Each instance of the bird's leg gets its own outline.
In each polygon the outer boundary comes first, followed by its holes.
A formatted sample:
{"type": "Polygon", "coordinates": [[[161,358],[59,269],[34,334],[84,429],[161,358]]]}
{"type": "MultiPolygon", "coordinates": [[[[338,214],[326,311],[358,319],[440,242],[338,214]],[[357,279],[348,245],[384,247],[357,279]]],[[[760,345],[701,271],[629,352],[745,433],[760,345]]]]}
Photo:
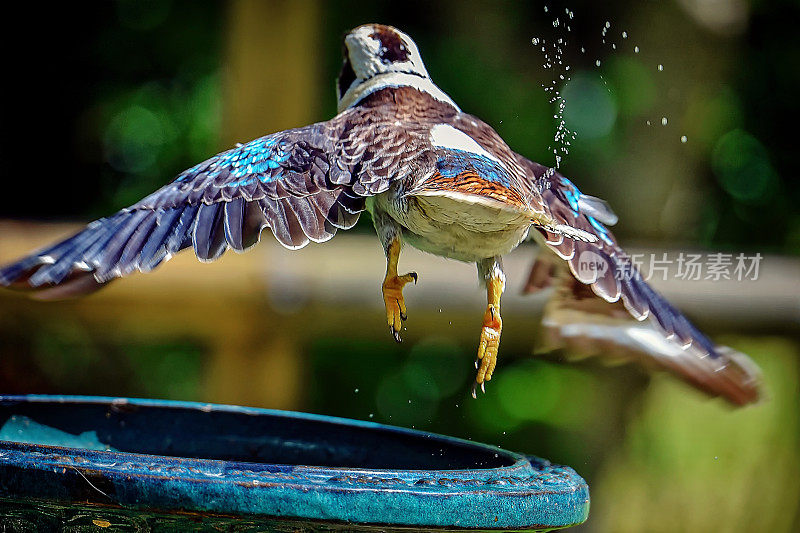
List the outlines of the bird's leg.
{"type": "Polygon", "coordinates": [[[414,271],[401,276],[397,272],[397,267],[401,245],[400,236],[394,236],[388,243],[386,247],[387,266],[386,273],[382,286],[382,291],[386,309],[387,319],[390,331],[397,342],[401,342],[400,331],[403,321],[407,319],[406,308],[402,291],[404,286],[410,282],[416,283],[418,276],[414,271]]]}
{"type": "Polygon", "coordinates": [[[496,364],[502,326],[500,311],[500,299],[505,287],[505,276],[502,269],[502,262],[500,257],[495,257],[478,262],[479,273],[487,288],[487,307],[484,315],[476,362],[477,374],[472,389],[472,396],[476,398],[476,390],[479,385],[484,392],[485,382],[491,380],[496,364]]]}
{"type": "Polygon", "coordinates": [[[396,273],[402,241],[402,227],[387,214],[379,209],[374,209],[372,213],[373,223],[380,240],[384,248],[387,260],[386,274],[382,286],[382,292],[386,309],[387,321],[392,335],[397,342],[401,342],[400,333],[403,321],[407,318],[405,305],[402,290],[405,285],[412,281],[416,284],[417,274],[413,272],[400,276],[396,273]]]}

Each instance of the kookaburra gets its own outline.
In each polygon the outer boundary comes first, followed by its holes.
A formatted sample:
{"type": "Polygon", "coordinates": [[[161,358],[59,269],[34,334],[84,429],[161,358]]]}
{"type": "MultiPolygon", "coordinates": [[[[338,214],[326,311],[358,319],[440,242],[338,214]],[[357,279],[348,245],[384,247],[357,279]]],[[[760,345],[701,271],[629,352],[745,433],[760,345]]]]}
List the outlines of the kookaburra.
{"type": "MultiPolygon", "coordinates": [[[[396,341],[407,312],[402,289],[417,278],[417,273],[398,274],[398,259],[403,241],[432,254],[476,264],[488,298],[477,349],[475,387],[483,388],[495,370],[502,326],[500,300],[506,284],[501,258],[531,236],[563,266],[559,297],[615,310],[622,309],[640,321],[650,317],[650,327],[601,324],[595,340],[611,350],[615,343],[654,361],[707,392],[743,405],[759,398],[759,369],[744,355],[716,345],[644,281],[607,227],[618,219],[604,201],[581,193],[569,179],[514,152],[488,124],[462,111],[454,101],[431,81],[416,45],[407,34],[388,26],[368,23],[349,32],[344,39],[344,63],[337,82],[338,114],[328,121],[270,134],[221,153],[181,173],[176,179],[134,205],[92,223],[77,234],[1,268],[0,285],[37,290],[40,297],[55,298],[90,293],[111,281],[137,271],[148,272],[184,248],[192,247],[200,261],[213,261],[230,247],[239,253],[256,244],[267,226],[283,246],[293,249],[332,238],[339,229],[351,229],[364,209],[370,213],[388,261],[382,289],[389,329],[396,341]],[[591,269],[581,268],[580,259],[593,261],[591,269]]],[[[543,280],[553,277],[551,267],[537,269],[543,280]]]]}

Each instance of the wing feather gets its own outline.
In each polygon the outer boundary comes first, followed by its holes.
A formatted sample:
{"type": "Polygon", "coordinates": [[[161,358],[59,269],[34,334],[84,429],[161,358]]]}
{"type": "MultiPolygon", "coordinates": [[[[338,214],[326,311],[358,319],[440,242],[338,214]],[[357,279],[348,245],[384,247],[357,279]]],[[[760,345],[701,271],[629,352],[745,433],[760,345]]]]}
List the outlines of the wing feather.
{"type": "Polygon", "coordinates": [[[142,245],[139,257],[138,268],[145,272],[149,271],[160,263],[167,255],[167,251],[166,242],[169,238],[180,218],[183,212],[183,208],[176,208],[167,210],[161,213],[157,220],[157,227],[148,235],[147,239],[142,245]]]}
{"type": "Polygon", "coordinates": [[[330,239],[338,229],[352,228],[365,208],[365,197],[385,191],[392,180],[404,177],[411,167],[409,163],[417,153],[409,133],[390,124],[380,111],[356,107],[348,110],[329,121],[268,135],[219,154],[181,173],[174,181],[135,204],[111,216],[94,222],[77,234],[0,269],[0,285],[40,290],[62,283],[70,283],[70,289],[48,291],[51,296],[78,294],[82,290],[94,290],[114,278],[126,275],[136,270],[149,271],[182,249],[192,245],[199,260],[212,262],[229,248],[242,252],[259,241],[261,231],[268,226],[282,245],[294,249],[330,239]],[[81,281],[87,273],[95,278],[95,283],[81,281]]]}
{"type": "Polygon", "coordinates": [[[158,225],[158,214],[155,212],[147,212],[145,219],[136,227],[134,232],[128,240],[117,263],[120,269],[121,275],[126,275],[134,270],[139,268],[141,263],[141,252],[144,245],[158,225]]]}
{"type": "Polygon", "coordinates": [[[224,203],[204,204],[200,204],[194,225],[192,236],[192,241],[197,258],[202,261],[207,262],[215,260],[224,252],[227,247],[224,231],[224,203]]]}
{"type": "Polygon", "coordinates": [[[246,204],[245,199],[240,197],[232,200],[224,204],[224,228],[226,241],[231,248],[238,252],[244,251],[243,237],[245,210],[246,204]]]}
{"type": "MultiPolygon", "coordinates": [[[[548,215],[559,224],[593,234],[596,238],[593,243],[556,236],[544,229],[540,229],[540,241],[566,262],[571,279],[591,289],[588,293],[612,305],[620,299],[626,312],[638,321],[650,318],[650,325],[638,327],[629,324],[614,330],[595,323],[579,327],[564,320],[549,319],[564,345],[583,346],[587,342],[578,342],[576,331],[581,331],[583,338],[595,339],[602,346],[618,345],[635,346],[639,356],[656,360],[659,365],[709,393],[723,396],[733,403],[743,404],[755,401],[760,397],[760,375],[756,366],[743,355],[715,344],[644,280],[628,254],[616,244],[615,238],[602,222],[616,222],[616,216],[603,200],[583,195],[568,179],[551,170],[517,155],[519,163],[527,167],[531,188],[539,191],[548,215]]],[[[569,286],[573,296],[579,293],[572,282],[569,286]]],[[[546,270],[535,268],[539,275],[546,270]]],[[[537,286],[547,285],[538,279],[537,286]]]]}
{"type": "Polygon", "coordinates": [[[555,289],[545,308],[543,322],[549,349],[565,348],[573,356],[586,357],[593,356],[609,362],[632,361],[645,366],[665,370],[710,395],[723,397],[734,405],[744,405],[758,400],[760,393],[760,370],[746,355],[724,346],[714,346],[715,357],[710,356],[696,342],[682,343],[679,339],[667,337],[654,321],[637,321],[630,317],[629,312],[619,301],[613,304],[604,302],[563,267],[552,269],[546,266],[551,260],[540,256],[536,262],[536,272],[550,272],[555,289]]]}

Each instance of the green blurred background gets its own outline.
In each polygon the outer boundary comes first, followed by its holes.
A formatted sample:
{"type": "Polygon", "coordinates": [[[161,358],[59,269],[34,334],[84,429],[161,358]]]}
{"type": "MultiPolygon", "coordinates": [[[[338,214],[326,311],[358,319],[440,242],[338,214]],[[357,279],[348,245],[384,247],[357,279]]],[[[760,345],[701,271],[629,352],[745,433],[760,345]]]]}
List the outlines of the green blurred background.
{"type": "MultiPolygon", "coordinates": [[[[729,0],[492,3],[484,2],[215,2],[129,1],[11,6],[5,20],[24,31],[4,34],[3,181],[6,189],[0,200],[0,260],[7,260],[74,229],[61,221],[85,222],[137,201],[184,169],[229,146],[270,132],[329,118],[337,111],[333,82],[341,64],[341,37],[349,28],[371,21],[398,26],[416,39],[434,81],[466,111],[485,119],[518,151],[549,166],[555,163],[556,107],[543,87],[554,85],[566,99],[565,125],[577,134],[560,166],[584,192],[607,198],[621,218],[615,232],[622,242],[648,250],[695,250],[766,255],[761,271],[774,282],[760,286],[758,314],[736,284],[727,284],[719,300],[695,294],[680,302],[715,338],[751,355],[763,369],[769,398],[753,408],[734,410],[662,375],[651,376],[630,366],[563,365],[551,357],[533,357],[541,300],[523,300],[507,315],[499,368],[486,394],[473,402],[468,392],[482,306],[472,266],[433,262],[464,279],[452,288],[470,296],[440,291],[438,304],[409,293],[410,326],[400,347],[386,334],[379,292],[383,257],[366,216],[352,233],[314,250],[292,253],[279,249],[268,235],[259,250],[206,267],[181,256],[150,276],[135,276],[83,301],[36,303],[7,292],[0,293],[0,390],[7,393],[99,394],[223,402],[293,409],[416,427],[537,454],[572,466],[591,483],[592,512],[584,531],[797,531],[800,527],[800,262],[800,185],[796,155],[800,53],[797,2],[729,0]],[[563,64],[549,68],[534,38],[563,43],[563,64]]],[[[401,262],[426,276],[421,255],[404,255],[401,262]]],[[[516,292],[524,279],[511,280],[508,289],[516,292]]]]}

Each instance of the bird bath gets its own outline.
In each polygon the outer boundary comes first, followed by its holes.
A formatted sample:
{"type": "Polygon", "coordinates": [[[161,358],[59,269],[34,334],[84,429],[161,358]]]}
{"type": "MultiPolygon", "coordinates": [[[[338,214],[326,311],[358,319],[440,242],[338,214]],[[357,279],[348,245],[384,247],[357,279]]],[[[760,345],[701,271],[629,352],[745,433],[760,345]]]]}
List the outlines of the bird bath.
{"type": "Polygon", "coordinates": [[[0,521],[25,529],[123,527],[136,531],[154,529],[176,531],[235,527],[237,531],[261,530],[294,531],[386,531],[395,528],[425,530],[497,529],[508,530],[561,528],[580,523],[588,516],[589,500],[588,485],[571,469],[540,459],[444,436],[361,421],[290,412],[185,402],[92,397],[0,396],[0,517],[0,521]]]}

